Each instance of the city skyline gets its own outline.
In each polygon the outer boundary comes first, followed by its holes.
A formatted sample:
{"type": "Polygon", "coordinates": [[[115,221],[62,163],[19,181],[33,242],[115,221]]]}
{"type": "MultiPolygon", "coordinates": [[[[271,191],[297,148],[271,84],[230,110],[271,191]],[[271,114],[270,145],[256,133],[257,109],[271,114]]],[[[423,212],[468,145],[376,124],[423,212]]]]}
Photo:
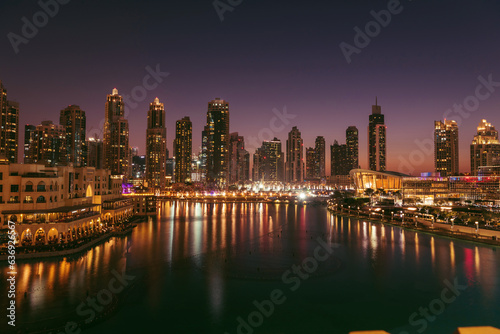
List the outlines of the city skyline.
{"type": "MultiPolygon", "coordinates": [[[[498,24],[496,17],[500,3],[467,2],[458,7],[447,1],[430,4],[424,1],[403,2],[403,9],[381,33],[348,64],[339,47],[340,42],[353,43],[354,26],[362,27],[373,18],[369,12],[385,9],[386,2],[322,4],[304,8],[303,4],[277,1],[262,8],[262,4],[246,2],[220,20],[211,2],[195,1],[189,4],[178,3],[168,5],[146,0],[139,8],[128,0],[118,7],[102,2],[90,2],[88,6],[75,2],[60,7],[58,15],[27,44],[21,44],[17,55],[6,37],[1,61],[13,65],[1,69],[0,74],[11,99],[20,103],[20,124],[39,124],[46,119],[57,120],[58,112],[66,106],[76,104],[86,111],[88,135],[93,129],[101,128],[103,96],[116,87],[128,97],[136,86],[142,86],[144,77],[157,71],[168,74],[147,82],[152,88],[141,101],[129,97],[131,105],[127,118],[137,128],[131,135],[131,144],[145,153],[144,131],[148,105],[157,95],[167,107],[167,133],[175,134],[175,121],[189,114],[193,123],[193,151],[199,150],[204,122],[205,102],[220,95],[233,105],[232,129],[247,138],[255,137],[259,143],[255,148],[247,139],[247,148],[250,152],[260,145],[259,134],[275,116],[273,109],[296,115],[283,131],[262,139],[271,140],[275,136],[284,141],[288,130],[295,125],[301,128],[305,147],[313,147],[316,135],[324,136],[328,147],[350,124],[360,128],[360,165],[366,168],[366,114],[376,95],[383,107],[389,134],[387,140],[388,151],[387,170],[399,170],[400,158],[410,161],[410,152],[421,149],[415,142],[432,140],[431,122],[437,119],[460,117],[461,136],[460,151],[466,152],[482,117],[494,124],[500,124],[498,109],[500,94],[495,91],[473,112],[454,112],[454,104],[463,104],[466,98],[474,94],[480,77],[500,82],[499,66],[496,61],[498,24]],[[240,36],[235,49],[213,48],[212,41],[233,42],[236,35],[240,36]],[[120,15],[132,9],[138,13],[149,13],[149,20],[120,15]],[[94,22],[94,28],[83,32],[78,28],[90,20],[94,22]],[[273,43],[277,35],[268,32],[286,30],[279,43],[273,43]],[[111,33],[119,47],[114,47],[102,31],[111,33]],[[110,22],[101,14],[109,11],[117,13],[110,22]],[[307,25],[308,31],[294,26],[298,19],[307,25]],[[139,33],[130,21],[144,23],[139,33]],[[88,42],[86,52],[81,52],[81,38],[88,42]],[[132,52],[122,52],[134,43],[139,46],[132,52]],[[289,18],[280,23],[274,18],[283,16],[289,18]],[[206,50],[213,51],[205,57],[198,57],[206,50]],[[260,25],[251,24],[257,15],[260,25]],[[426,26],[421,25],[421,17],[426,17],[426,26]],[[191,45],[182,53],[181,45],[191,45]],[[450,40],[445,46],[440,44],[442,40],[450,40]]],[[[24,4],[10,4],[2,21],[9,31],[20,34],[23,15],[29,18],[40,9],[35,0],[24,4]]],[[[414,173],[433,170],[432,154],[425,153],[426,161],[415,166],[414,173]]],[[[468,171],[469,157],[461,153],[462,172],[468,171]]],[[[167,136],[167,145],[171,153],[173,136],[167,136]]]]}

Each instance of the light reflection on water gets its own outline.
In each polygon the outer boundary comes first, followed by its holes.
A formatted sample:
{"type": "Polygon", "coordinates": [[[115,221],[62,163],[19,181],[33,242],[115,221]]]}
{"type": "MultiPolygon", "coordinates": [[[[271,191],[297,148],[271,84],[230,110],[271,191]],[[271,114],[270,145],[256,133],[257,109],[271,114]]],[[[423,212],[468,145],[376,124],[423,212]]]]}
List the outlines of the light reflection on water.
{"type": "MultiPolygon", "coordinates": [[[[284,204],[196,203],[166,201],[162,203],[157,215],[142,223],[127,237],[113,239],[92,249],[82,256],[70,259],[52,259],[39,262],[32,261],[19,264],[17,306],[19,323],[37,323],[43,319],[73,312],[76,306],[87,296],[105,287],[111,278],[111,270],[131,272],[138,277],[140,288],[130,297],[133,301],[105,323],[88,330],[97,332],[118,328],[125,332],[135,328],[130,322],[137,307],[145,317],[144,321],[153,324],[157,316],[174,330],[189,328],[193,331],[235,332],[237,318],[253,311],[252,300],[269,298],[269,292],[278,287],[286,290],[280,276],[293,265],[312,255],[318,237],[341,246],[335,260],[324,265],[294,293],[275,315],[266,320],[267,331],[297,332],[306,331],[343,333],[352,330],[405,328],[409,315],[440,295],[444,280],[452,281],[456,277],[469,285],[466,298],[459,299],[454,306],[453,319],[473,324],[477,313],[489,320],[488,325],[500,325],[497,318],[487,316],[500,307],[498,270],[500,266],[500,255],[494,248],[417,233],[390,226],[331,215],[322,207],[288,205],[284,204]],[[190,322],[183,312],[190,308],[190,322]],[[359,314],[369,314],[360,323],[359,314]]],[[[433,325],[457,327],[447,322],[446,312],[433,325]]],[[[5,280],[1,280],[0,287],[6,291],[5,280]]],[[[3,275],[9,270],[2,267],[3,275]]]]}

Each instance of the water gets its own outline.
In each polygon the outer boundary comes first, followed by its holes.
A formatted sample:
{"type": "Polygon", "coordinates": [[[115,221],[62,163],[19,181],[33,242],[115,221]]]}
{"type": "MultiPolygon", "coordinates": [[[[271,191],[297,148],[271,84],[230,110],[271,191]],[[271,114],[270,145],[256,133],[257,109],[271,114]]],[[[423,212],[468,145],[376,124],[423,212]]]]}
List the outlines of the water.
{"type": "MultiPolygon", "coordinates": [[[[323,207],[276,204],[209,204],[166,201],[162,203],[157,216],[141,224],[128,237],[114,238],[75,258],[25,262],[18,265],[17,329],[38,330],[69,321],[79,322],[91,316],[90,307],[83,302],[101,291],[104,299],[115,274],[126,272],[130,277],[124,290],[113,294],[113,312],[97,324],[81,331],[87,333],[122,333],[152,331],[183,333],[345,333],[354,330],[383,329],[391,333],[414,333],[425,328],[425,333],[452,333],[457,326],[490,325],[500,327],[500,277],[500,253],[497,248],[413,232],[394,227],[334,216],[323,207]],[[430,307],[436,312],[426,320],[418,309],[430,307]],[[303,269],[300,274],[293,274],[293,266],[306,264],[310,274],[303,269]],[[455,295],[448,287],[456,281],[461,287],[455,295]],[[79,304],[84,312],[83,316],[75,312],[79,304]],[[254,302],[265,307],[260,314],[254,302]],[[278,303],[264,302],[273,296],[278,303]]],[[[1,291],[7,291],[6,280],[0,282],[1,291]]],[[[5,309],[6,298],[2,297],[0,306],[5,309]]],[[[105,310],[94,313],[96,317],[105,314],[105,310]]],[[[2,266],[2,276],[6,276],[7,268],[2,266]]]]}

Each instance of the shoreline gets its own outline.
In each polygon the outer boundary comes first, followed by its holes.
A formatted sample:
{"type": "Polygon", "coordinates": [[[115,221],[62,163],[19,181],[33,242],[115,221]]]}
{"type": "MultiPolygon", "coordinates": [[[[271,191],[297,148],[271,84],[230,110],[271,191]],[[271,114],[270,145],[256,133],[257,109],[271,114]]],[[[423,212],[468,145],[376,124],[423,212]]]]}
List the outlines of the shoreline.
{"type": "MultiPolygon", "coordinates": [[[[135,226],[133,224],[138,222],[145,217],[138,217],[130,222],[130,227],[125,230],[121,231],[112,231],[105,234],[95,239],[76,248],[69,249],[60,251],[47,251],[43,252],[23,253],[15,253],[16,262],[19,260],[40,260],[49,258],[60,257],[65,257],[76,254],[84,252],[97,245],[108,240],[113,237],[121,237],[126,235],[132,232],[135,226]]],[[[7,261],[9,254],[0,255],[0,261],[7,261]]]]}
{"type": "MultiPolygon", "coordinates": [[[[354,214],[345,212],[339,212],[329,209],[327,209],[329,212],[338,216],[358,219],[359,220],[365,220],[374,223],[387,225],[391,226],[398,227],[405,230],[423,233],[442,237],[453,240],[459,240],[482,245],[483,246],[487,246],[500,247],[500,240],[496,240],[483,238],[478,238],[473,234],[468,233],[464,232],[452,232],[445,230],[437,228],[426,228],[424,224],[420,223],[419,222],[420,226],[424,225],[424,228],[420,227],[415,228],[413,224],[407,224],[403,225],[395,221],[375,219],[354,214]]],[[[459,226],[455,225],[457,227],[463,227],[459,226]]]]}

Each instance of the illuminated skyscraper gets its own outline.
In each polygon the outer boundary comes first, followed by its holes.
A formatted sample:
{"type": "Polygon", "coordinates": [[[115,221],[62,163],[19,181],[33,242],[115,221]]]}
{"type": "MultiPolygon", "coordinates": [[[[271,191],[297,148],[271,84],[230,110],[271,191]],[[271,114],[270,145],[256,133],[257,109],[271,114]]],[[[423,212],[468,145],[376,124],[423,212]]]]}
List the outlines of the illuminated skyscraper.
{"type": "Polygon", "coordinates": [[[284,181],[284,156],[282,149],[281,141],[275,137],[273,140],[263,142],[261,147],[256,150],[253,160],[254,164],[253,181],[284,181]]]}
{"type": "Polygon", "coordinates": [[[331,152],[331,176],[344,175],[348,175],[351,169],[348,163],[348,146],[345,144],[339,145],[339,143],[335,140],[333,145],[330,146],[331,152]]]}
{"type": "Polygon", "coordinates": [[[376,104],[372,108],[372,113],[369,117],[368,136],[368,153],[369,169],[375,171],[386,171],[386,131],[385,120],[384,116],[381,112],[381,106],[379,106],[376,99],[376,104]]]}
{"type": "Polygon", "coordinates": [[[304,170],[303,147],[303,141],[301,137],[301,133],[295,125],[288,135],[288,139],[286,145],[286,182],[303,182],[304,176],[304,170]]]}
{"type": "Polygon", "coordinates": [[[128,122],[124,117],[124,110],[125,108],[122,96],[118,95],[118,91],[115,87],[110,95],[107,95],[107,100],[105,106],[104,141],[103,139],[104,161],[105,169],[109,169],[113,175],[126,175],[129,164],[129,126],[128,122]]]}
{"type": "Polygon", "coordinates": [[[316,178],[317,177],[316,170],[318,166],[317,163],[317,156],[315,148],[310,147],[312,148],[306,148],[306,162],[305,167],[306,165],[305,174],[305,178],[310,179],[316,178]]]}
{"type": "Polygon", "coordinates": [[[149,188],[163,188],[166,184],[166,157],[167,151],[166,136],[165,115],[164,104],[159,102],[159,98],[155,98],[154,102],[150,103],[150,107],[148,111],[146,137],[146,179],[149,188]]]}
{"type": "Polygon", "coordinates": [[[24,164],[28,164],[32,163],[30,153],[30,144],[33,139],[33,135],[35,130],[36,130],[36,126],[28,124],[25,125],[24,140],[24,164]]]}
{"type": "Polygon", "coordinates": [[[51,121],[43,121],[41,125],[38,125],[33,133],[32,139],[30,145],[28,160],[32,163],[44,164],[48,166],[62,166],[67,165],[66,136],[66,131],[64,126],[60,125],[56,125],[51,121]]]}
{"type": "Polygon", "coordinates": [[[0,161],[12,163],[18,163],[18,150],[19,128],[19,103],[7,100],[7,92],[0,80],[0,161]]]}
{"type": "Polygon", "coordinates": [[[313,177],[318,178],[323,178],[326,176],[325,167],[325,140],[323,136],[318,136],[315,141],[315,146],[314,150],[315,152],[315,164],[314,173],[313,177]]]}
{"type": "Polygon", "coordinates": [[[359,168],[359,143],[358,130],[355,126],[351,126],[347,128],[346,133],[347,158],[347,163],[350,169],[355,169],[359,168]]]}
{"type": "Polygon", "coordinates": [[[471,156],[471,175],[477,175],[480,167],[484,167],[500,166],[500,142],[498,138],[498,131],[489,123],[484,118],[480,123],[477,129],[477,135],[475,135],[470,148],[471,156]]]}
{"type": "Polygon", "coordinates": [[[207,123],[205,130],[207,139],[206,150],[207,157],[206,166],[206,182],[214,182],[221,187],[227,186],[229,167],[229,103],[219,98],[208,102],[207,123]]]}
{"type": "Polygon", "coordinates": [[[78,105],[71,105],[60,111],[60,125],[64,126],[66,130],[66,138],[67,162],[73,164],[74,167],[82,167],[87,166],[87,156],[86,133],[86,117],[85,113],[78,105]]]}
{"type": "Polygon", "coordinates": [[[230,134],[229,155],[229,184],[234,184],[240,182],[244,182],[249,180],[249,171],[250,157],[249,152],[245,150],[244,138],[243,136],[239,136],[237,132],[230,134]]]}
{"type": "Polygon", "coordinates": [[[192,152],[192,123],[189,117],[184,117],[184,118],[176,122],[176,136],[174,145],[175,163],[175,182],[191,182],[191,174],[192,152]]]}
{"type": "Polygon", "coordinates": [[[435,121],[435,171],[440,173],[442,176],[459,175],[459,147],[458,126],[456,122],[452,120],[445,120],[444,123],[440,121],[435,121]]]}

